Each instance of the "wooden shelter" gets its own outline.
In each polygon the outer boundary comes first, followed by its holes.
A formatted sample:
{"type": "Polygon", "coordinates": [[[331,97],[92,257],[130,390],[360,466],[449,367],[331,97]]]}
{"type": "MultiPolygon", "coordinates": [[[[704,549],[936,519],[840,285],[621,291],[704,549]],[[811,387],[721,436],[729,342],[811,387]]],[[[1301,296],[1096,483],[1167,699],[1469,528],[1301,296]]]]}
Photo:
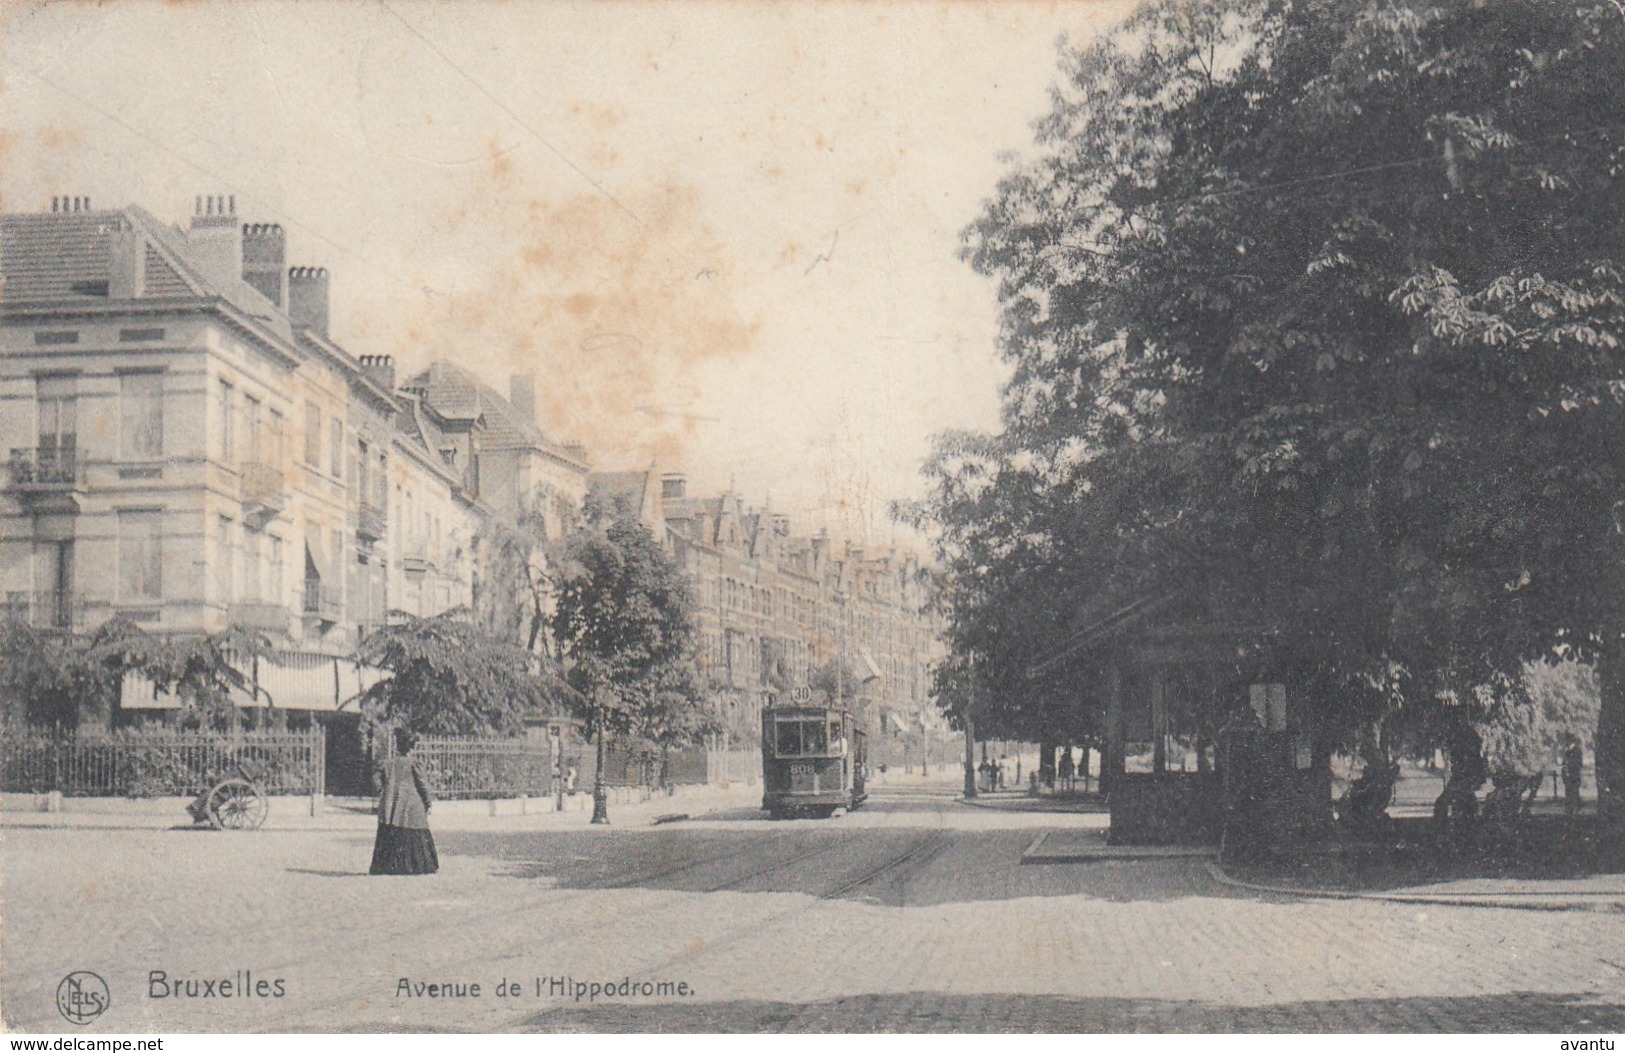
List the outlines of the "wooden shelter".
{"type": "Polygon", "coordinates": [[[1313,679],[1281,657],[1283,635],[1292,632],[1289,619],[1263,617],[1258,607],[1244,603],[1194,604],[1181,594],[1136,599],[1099,617],[1078,619],[1083,626],[1058,651],[1028,671],[1035,677],[1065,669],[1087,702],[1103,713],[1102,784],[1111,812],[1110,841],[1122,844],[1215,844],[1239,823],[1268,826],[1257,833],[1271,842],[1312,840],[1326,834],[1331,820],[1329,751],[1317,726],[1313,679]]]}

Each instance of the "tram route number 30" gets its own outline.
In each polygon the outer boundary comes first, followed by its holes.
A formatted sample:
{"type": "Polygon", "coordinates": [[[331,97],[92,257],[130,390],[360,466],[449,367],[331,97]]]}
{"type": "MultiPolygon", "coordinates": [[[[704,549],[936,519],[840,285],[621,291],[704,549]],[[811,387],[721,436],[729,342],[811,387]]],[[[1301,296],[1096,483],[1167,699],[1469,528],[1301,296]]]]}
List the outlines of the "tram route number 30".
{"type": "Polygon", "coordinates": [[[816,773],[816,765],[808,763],[802,763],[798,764],[790,764],[789,769],[791,775],[812,775],[816,773]]]}

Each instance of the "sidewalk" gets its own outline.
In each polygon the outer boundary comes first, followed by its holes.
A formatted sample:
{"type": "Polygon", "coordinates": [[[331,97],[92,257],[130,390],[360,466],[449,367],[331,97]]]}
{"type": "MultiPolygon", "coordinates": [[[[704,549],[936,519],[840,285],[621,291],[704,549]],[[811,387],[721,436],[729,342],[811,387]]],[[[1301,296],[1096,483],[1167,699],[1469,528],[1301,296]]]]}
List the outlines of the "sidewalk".
{"type": "Polygon", "coordinates": [[[1208,863],[1209,874],[1222,885],[1252,891],[1311,899],[1356,899],[1402,903],[1554,911],[1583,911],[1625,914],[1625,874],[1607,874],[1569,879],[1471,878],[1377,891],[1318,888],[1237,877],[1214,860],[1208,863]]]}
{"type": "MultiPolygon", "coordinates": [[[[186,808],[192,798],[172,797],[137,799],[105,797],[65,797],[56,813],[42,810],[41,800],[32,794],[0,793],[0,828],[168,830],[192,827],[186,808]]],[[[564,811],[554,811],[552,798],[485,800],[447,800],[434,803],[430,822],[435,830],[496,831],[589,828],[592,805],[591,794],[579,793],[566,797],[564,811]]],[[[760,807],[761,787],[737,783],[727,788],[709,786],[679,787],[672,796],[656,795],[644,802],[635,791],[610,799],[610,824],[616,828],[652,828],[658,820],[672,821],[677,816],[698,817],[723,810],[760,807]]],[[[305,795],[272,797],[263,831],[370,832],[376,823],[372,798],[312,797],[305,795]]]]}

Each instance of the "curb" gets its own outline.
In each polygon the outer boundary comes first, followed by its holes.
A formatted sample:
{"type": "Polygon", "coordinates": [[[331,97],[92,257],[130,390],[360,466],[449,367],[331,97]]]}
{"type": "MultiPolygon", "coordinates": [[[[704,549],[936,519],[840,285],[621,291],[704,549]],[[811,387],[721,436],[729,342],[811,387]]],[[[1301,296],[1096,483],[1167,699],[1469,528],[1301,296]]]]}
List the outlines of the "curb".
{"type": "Polygon", "coordinates": [[[1322,889],[1309,889],[1241,881],[1226,874],[1218,862],[1211,861],[1205,866],[1209,874],[1217,883],[1233,888],[1276,895],[1339,900],[1362,900],[1413,905],[1428,905],[1555,912],[1576,911],[1599,913],[1625,913],[1625,895],[1607,893],[1563,892],[1499,893],[1377,893],[1322,889]],[[1568,902],[1554,901],[1554,897],[1577,897],[1568,902]],[[1581,902],[1578,897],[1598,897],[1581,902]],[[1543,901],[1532,897],[1547,897],[1543,901]],[[1518,899],[1521,895],[1531,899],[1518,899]]]}
{"type": "Polygon", "coordinates": [[[1103,806],[1084,809],[1016,807],[984,802],[980,797],[973,800],[960,796],[953,797],[955,803],[986,810],[1027,814],[1072,815],[1103,815],[1107,813],[1103,806]]]}
{"type": "Polygon", "coordinates": [[[1020,865],[1031,865],[1199,858],[1212,857],[1215,849],[1180,846],[1103,846],[1098,849],[1071,851],[1041,852],[1042,846],[1052,831],[1046,831],[1039,834],[1023,853],[1020,860],[1020,865]]]}

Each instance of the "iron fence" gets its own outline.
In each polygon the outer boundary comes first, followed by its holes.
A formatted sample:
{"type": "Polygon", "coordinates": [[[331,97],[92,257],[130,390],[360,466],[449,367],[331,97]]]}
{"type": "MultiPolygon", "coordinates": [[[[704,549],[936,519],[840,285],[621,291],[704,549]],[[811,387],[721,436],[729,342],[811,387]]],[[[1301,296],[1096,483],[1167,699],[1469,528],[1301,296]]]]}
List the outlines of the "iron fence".
{"type": "Polygon", "coordinates": [[[437,796],[445,798],[502,798],[522,796],[544,796],[553,793],[554,755],[548,744],[526,739],[500,739],[437,737],[423,737],[418,740],[413,752],[421,771],[437,796]]]}
{"type": "Polygon", "coordinates": [[[244,732],[232,734],[137,730],[82,734],[60,734],[9,730],[0,741],[0,779],[6,792],[59,792],[71,796],[191,796],[246,767],[270,794],[324,794],[325,735],[319,727],[307,732],[244,732]]]}

